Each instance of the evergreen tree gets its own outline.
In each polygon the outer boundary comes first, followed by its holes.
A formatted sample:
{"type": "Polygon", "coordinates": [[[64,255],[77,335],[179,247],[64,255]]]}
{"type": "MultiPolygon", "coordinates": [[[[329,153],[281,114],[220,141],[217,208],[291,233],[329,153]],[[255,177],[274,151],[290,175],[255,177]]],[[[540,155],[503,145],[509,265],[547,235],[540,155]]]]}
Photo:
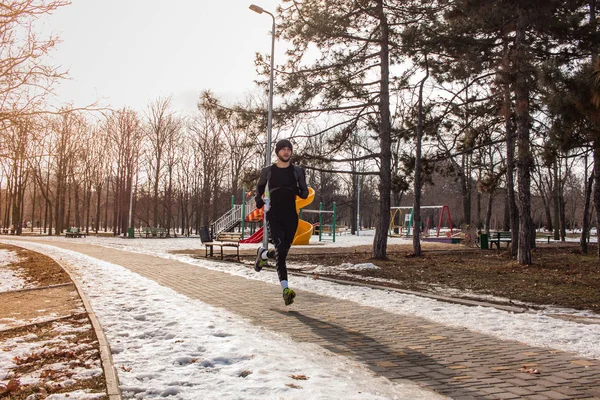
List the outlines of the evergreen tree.
{"type": "MultiPolygon", "coordinates": [[[[510,0],[463,0],[443,2],[444,22],[436,31],[419,33],[421,40],[427,40],[437,54],[439,79],[465,75],[475,77],[488,71],[497,73],[499,77],[497,95],[504,96],[503,110],[506,119],[507,161],[507,182],[510,190],[512,178],[512,139],[515,138],[517,175],[518,215],[518,259],[521,264],[532,263],[531,249],[535,241],[535,231],[531,215],[531,171],[534,165],[534,161],[530,146],[533,118],[535,108],[532,102],[536,84],[536,76],[540,64],[549,58],[556,58],[566,63],[576,52],[575,45],[581,34],[581,23],[585,15],[584,8],[586,2],[578,0],[563,1],[553,0],[542,2],[531,0],[524,1],[510,0]]],[[[513,242],[517,235],[516,225],[512,224],[513,242]]],[[[515,220],[516,210],[511,210],[511,219],[515,220]]]]}
{"type": "Polygon", "coordinates": [[[284,106],[285,111],[290,113],[320,115],[326,113],[335,115],[335,127],[327,129],[336,133],[330,144],[329,155],[334,154],[345,141],[351,140],[353,132],[364,130],[375,133],[379,144],[379,151],[371,154],[379,165],[379,214],[373,246],[373,258],[384,259],[387,255],[387,233],[389,225],[390,196],[392,183],[391,164],[392,127],[390,107],[390,91],[394,90],[400,77],[396,76],[390,71],[402,61],[400,57],[391,55],[391,50],[398,46],[398,30],[401,23],[401,14],[397,2],[378,0],[304,0],[287,0],[279,11],[282,17],[280,35],[291,42],[293,46],[287,53],[289,59],[280,72],[278,90],[291,96],[284,106]],[[317,52],[317,60],[313,61],[317,52]]]}

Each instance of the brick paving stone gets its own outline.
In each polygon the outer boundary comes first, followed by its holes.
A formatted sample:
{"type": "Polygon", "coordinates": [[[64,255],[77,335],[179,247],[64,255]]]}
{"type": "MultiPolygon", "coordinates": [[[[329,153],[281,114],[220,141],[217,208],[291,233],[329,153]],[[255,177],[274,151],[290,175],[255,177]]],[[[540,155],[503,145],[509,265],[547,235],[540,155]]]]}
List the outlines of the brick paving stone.
{"type": "Polygon", "coordinates": [[[581,398],[600,398],[600,362],[545,348],[539,348],[512,341],[506,341],[460,328],[447,326],[410,315],[397,315],[378,309],[350,302],[299,290],[296,302],[292,307],[284,307],[279,286],[207,269],[173,260],[79,243],[53,242],[54,246],[76,251],[105,261],[120,265],[185,295],[239,315],[251,323],[280,333],[285,332],[295,341],[315,343],[336,354],[360,361],[376,373],[395,381],[408,380],[419,383],[441,394],[457,399],[520,399],[537,400],[581,398]],[[247,300],[243,304],[233,303],[221,293],[232,290],[244,293],[247,300]],[[531,365],[541,370],[539,376],[518,371],[524,365],[531,365]]]}
{"type": "Polygon", "coordinates": [[[521,395],[516,395],[512,393],[506,392],[505,393],[501,393],[495,394],[491,396],[491,399],[504,400],[522,399],[523,397],[519,396],[521,395]]]}
{"type": "Polygon", "coordinates": [[[522,397],[530,396],[534,394],[535,393],[531,391],[524,388],[518,387],[510,387],[505,390],[516,395],[518,395],[522,397]]]}
{"type": "Polygon", "coordinates": [[[555,391],[561,393],[570,397],[571,398],[581,398],[583,395],[581,390],[576,389],[569,387],[564,386],[562,387],[557,387],[553,389],[555,391]]]}
{"type": "Polygon", "coordinates": [[[542,392],[541,394],[546,396],[551,399],[556,400],[569,400],[573,399],[569,396],[563,394],[556,391],[549,391],[547,392],[542,392]]]}

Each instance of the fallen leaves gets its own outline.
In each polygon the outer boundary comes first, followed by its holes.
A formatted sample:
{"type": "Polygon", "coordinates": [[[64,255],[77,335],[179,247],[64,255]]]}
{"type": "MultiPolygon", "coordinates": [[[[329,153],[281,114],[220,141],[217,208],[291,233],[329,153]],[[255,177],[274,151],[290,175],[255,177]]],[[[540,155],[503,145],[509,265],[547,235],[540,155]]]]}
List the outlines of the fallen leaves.
{"type": "Polygon", "coordinates": [[[291,378],[297,380],[306,380],[310,379],[305,375],[299,374],[295,375],[291,375],[291,378]]]}
{"type": "Polygon", "coordinates": [[[531,374],[540,374],[539,370],[535,368],[529,368],[526,366],[524,366],[518,371],[531,374]]]}
{"type": "Polygon", "coordinates": [[[0,394],[5,394],[17,391],[19,389],[20,385],[20,381],[16,378],[11,378],[6,386],[0,384],[0,394]]]}

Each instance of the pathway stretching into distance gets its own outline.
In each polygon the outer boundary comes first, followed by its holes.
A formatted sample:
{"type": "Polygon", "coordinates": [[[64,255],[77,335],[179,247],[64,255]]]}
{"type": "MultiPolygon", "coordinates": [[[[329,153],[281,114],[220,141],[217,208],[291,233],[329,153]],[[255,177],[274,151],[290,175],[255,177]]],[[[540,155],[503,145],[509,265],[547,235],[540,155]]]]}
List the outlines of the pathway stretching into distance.
{"type": "Polygon", "coordinates": [[[474,399],[600,399],[600,361],[581,358],[553,349],[533,347],[512,341],[506,341],[460,328],[450,327],[418,317],[393,314],[379,309],[300,290],[293,306],[285,308],[278,286],[255,280],[251,280],[173,260],[73,242],[43,242],[27,240],[79,252],[97,259],[120,265],[189,297],[232,312],[272,331],[288,334],[295,341],[313,343],[340,355],[351,357],[367,365],[372,371],[393,381],[410,380],[438,393],[457,400],[474,399]],[[240,293],[245,302],[232,302],[227,293],[240,293]],[[536,375],[520,371],[524,366],[541,371],[536,375]]]}

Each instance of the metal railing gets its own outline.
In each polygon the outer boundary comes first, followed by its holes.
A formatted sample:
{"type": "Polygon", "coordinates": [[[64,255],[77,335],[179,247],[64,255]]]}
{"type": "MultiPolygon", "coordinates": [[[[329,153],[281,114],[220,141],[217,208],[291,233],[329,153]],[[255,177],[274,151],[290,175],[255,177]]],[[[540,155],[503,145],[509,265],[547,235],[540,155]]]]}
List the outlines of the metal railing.
{"type": "Polygon", "coordinates": [[[227,231],[235,226],[242,221],[245,215],[242,215],[242,212],[247,215],[251,212],[256,208],[255,203],[253,197],[247,201],[245,205],[244,210],[242,210],[242,205],[234,205],[234,207],[218,219],[212,224],[212,233],[215,238],[222,232],[227,231]]]}

